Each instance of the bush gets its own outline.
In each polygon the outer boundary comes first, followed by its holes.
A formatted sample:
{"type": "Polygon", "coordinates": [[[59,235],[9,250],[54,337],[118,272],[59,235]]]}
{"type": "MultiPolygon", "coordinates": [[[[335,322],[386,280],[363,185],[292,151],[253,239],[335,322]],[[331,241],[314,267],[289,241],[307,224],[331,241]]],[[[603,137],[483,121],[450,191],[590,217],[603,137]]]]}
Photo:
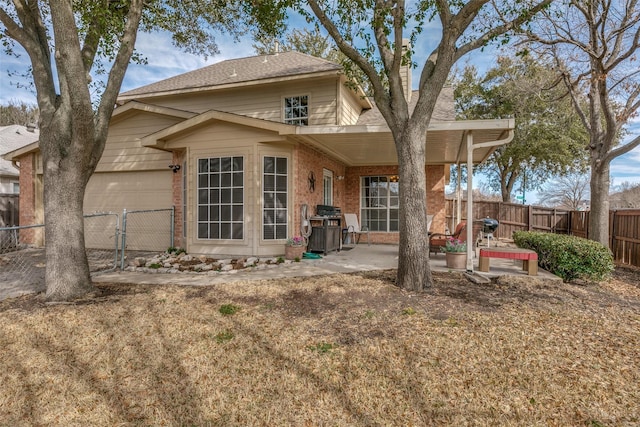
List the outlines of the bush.
{"type": "Polygon", "coordinates": [[[536,251],[538,255],[540,267],[562,278],[565,283],[577,279],[586,279],[596,281],[601,281],[607,278],[614,269],[613,257],[610,250],[598,242],[593,241],[573,236],[538,232],[514,232],[514,240],[517,246],[536,251]]]}

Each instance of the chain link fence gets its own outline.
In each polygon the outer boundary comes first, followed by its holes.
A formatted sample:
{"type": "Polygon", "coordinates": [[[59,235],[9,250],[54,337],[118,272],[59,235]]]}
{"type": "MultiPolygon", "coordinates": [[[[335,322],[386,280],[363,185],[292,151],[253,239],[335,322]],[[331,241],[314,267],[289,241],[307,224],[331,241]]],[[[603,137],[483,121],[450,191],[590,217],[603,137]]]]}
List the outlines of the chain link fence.
{"type": "Polygon", "coordinates": [[[173,207],[167,209],[141,210],[123,211],[123,216],[121,236],[121,259],[120,268],[125,269],[126,251],[152,251],[163,252],[174,245],[174,221],[175,211],[173,207]]]}
{"type": "MultiPolygon", "coordinates": [[[[168,209],[123,211],[121,223],[119,214],[111,212],[88,214],[84,216],[84,232],[86,252],[90,269],[92,275],[112,271],[118,268],[125,268],[126,251],[147,251],[162,252],[173,245],[175,208],[168,209]]],[[[31,225],[27,226],[0,227],[0,285],[3,293],[16,296],[26,292],[38,292],[44,290],[45,271],[46,264],[45,249],[43,245],[35,245],[30,242],[44,242],[44,225],[31,225]]]]}
{"type": "Polygon", "coordinates": [[[118,266],[118,259],[119,230],[120,220],[119,215],[115,213],[110,212],[106,213],[97,213],[84,216],[84,229],[85,247],[91,273],[94,274],[115,270],[118,266]]]}
{"type": "MultiPolygon", "coordinates": [[[[0,228],[0,284],[2,284],[3,292],[14,295],[18,295],[24,291],[39,291],[44,290],[44,283],[46,263],[45,248],[41,246],[35,246],[24,242],[44,241],[44,225],[8,227],[0,228]]],[[[92,275],[115,270],[118,266],[118,252],[119,218],[118,214],[112,213],[97,213],[84,216],[85,228],[85,239],[86,251],[90,269],[92,275]]]]}
{"type": "Polygon", "coordinates": [[[0,281],[3,295],[17,296],[24,293],[33,292],[39,292],[44,290],[45,261],[44,248],[31,247],[22,242],[27,239],[31,240],[35,234],[44,234],[44,225],[37,225],[33,226],[0,227],[0,281]]]}

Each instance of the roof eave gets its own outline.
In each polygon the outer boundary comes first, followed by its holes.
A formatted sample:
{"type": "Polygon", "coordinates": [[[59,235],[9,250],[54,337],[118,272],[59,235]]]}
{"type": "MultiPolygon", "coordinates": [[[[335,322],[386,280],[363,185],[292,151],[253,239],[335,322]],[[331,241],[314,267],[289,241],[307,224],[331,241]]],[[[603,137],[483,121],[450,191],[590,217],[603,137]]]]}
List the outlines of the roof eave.
{"type": "Polygon", "coordinates": [[[17,160],[21,157],[25,155],[39,150],[39,140],[15,150],[6,153],[2,155],[2,158],[8,161],[12,161],[12,162],[17,160]]]}
{"type": "Polygon", "coordinates": [[[335,76],[340,74],[341,70],[330,70],[328,71],[316,72],[263,79],[259,79],[225,84],[193,87],[181,89],[162,91],[157,91],[127,95],[123,94],[118,97],[117,103],[122,104],[127,101],[152,97],[158,97],[187,94],[206,91],[215,91],[267,84],[297,80],[335,76]]]}
{"type": "Polygon", "coordinates": [[[282,136],[295,134],[296,130],[296,126],[275,122],[229,113],[214,110],[210,110],[206,112],[149,135],[141,138],[141,146],[156,148],[163,150],[167,150],[167,141],[174,136],[195,127],[203,125],[209,122],[217,120],[255,128],[274,132],[282,136]]]}

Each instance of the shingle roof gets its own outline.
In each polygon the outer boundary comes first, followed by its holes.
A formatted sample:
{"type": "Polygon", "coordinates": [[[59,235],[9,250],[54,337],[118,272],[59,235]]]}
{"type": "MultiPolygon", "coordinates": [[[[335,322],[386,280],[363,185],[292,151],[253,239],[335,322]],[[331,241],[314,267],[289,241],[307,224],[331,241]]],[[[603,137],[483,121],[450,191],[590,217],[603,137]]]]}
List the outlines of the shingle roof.
{"type": "Polygon", "coordinates": [[[18,125],[0,126],[0,175],[18,175],[19,171],[14,167],[10,161],[4,160],[1,156],[6,153],[20,148],[38,140],[39,136],[39,130],[35,128],[34,132],[30,132],[25,126],[18,125]]]}
{"type": "MultiPolygon", "coordinates": [[[[453,88],[449,86],[445,86],[438,97],[432,117],[432,120],[441,121],[450,121],[455,120],[455,115],[453,93],[453,88]]],[[[373,108],[362,112],[356,124],[359,125],[374,125],[385,124],[386,122],[376,105],[374,100],[370,98],[373,108]]],[[[417,102],[419,93],[418,91],[413,91],[409,105],[409,111],[412,112],[417,102]]]]}
{"type": "Polygon", "coordinates": [[[119,96],[129,98],[133,97],[199,88],[212,88],[216,86],[253,81],[330,71],[339,71],[343,67],[330,61],[293,51],[275,54],[255,56],[251,57],[227,60],[135,89],[123,93],[119,96]]]}

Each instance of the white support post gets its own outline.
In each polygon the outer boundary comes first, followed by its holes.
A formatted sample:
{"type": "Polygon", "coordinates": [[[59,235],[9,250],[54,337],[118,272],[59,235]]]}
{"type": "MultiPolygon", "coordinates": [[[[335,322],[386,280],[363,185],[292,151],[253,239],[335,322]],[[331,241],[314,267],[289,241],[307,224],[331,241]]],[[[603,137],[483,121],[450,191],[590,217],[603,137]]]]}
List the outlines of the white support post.
{"type": "Polygon", "coordinates": [[[467,134],[467,197],[466,234],[467,248],[466,271],[472,273],[473,271],[473,258],[475,254],[475,249],[473,243],[473,194],[473,144],[473,132],[469,131],[467,134]]]}

